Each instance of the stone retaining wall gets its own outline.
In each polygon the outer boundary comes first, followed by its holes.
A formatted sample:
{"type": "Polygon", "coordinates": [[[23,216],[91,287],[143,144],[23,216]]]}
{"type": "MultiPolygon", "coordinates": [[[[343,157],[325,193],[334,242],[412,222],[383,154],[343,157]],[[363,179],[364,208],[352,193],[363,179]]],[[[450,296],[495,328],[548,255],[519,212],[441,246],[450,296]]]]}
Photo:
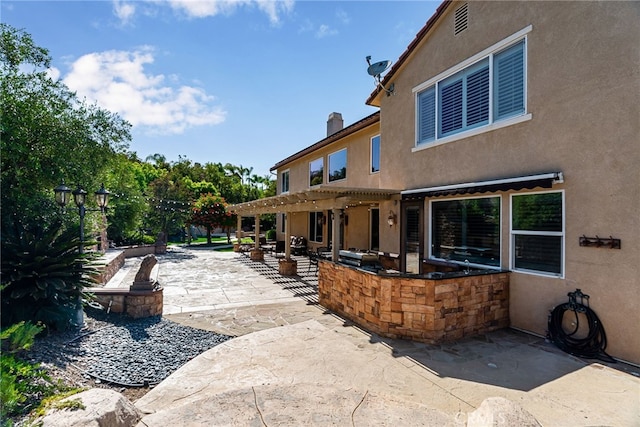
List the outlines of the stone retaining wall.
{"type": "Polygon", "coordinates": [[[99,275],[95,276],[95,281],[99,284],[103,285],[109,282],[109,281],[120,269],[124,265],[126,256],[125,255],[125,251],[109,251],[103,256],[105,259],[105,264],[98,266],[99,275]]]}
{"type": "Polygon", "coordinates": [[[155,245],[140,245],[124,247],[119,248],[125,252],[125,258],[140,257],[150,254],[166,254],[166,245],[153,244],[155,245]]]}
{"type": "Polygon", "coordinates": [[[397,276],[383,276],[327,261],[319,261],[319,301],[321,305],[351,320],[370,331],[386,337],[408,339],[431,343],[450,341],[499,329],[509,326],[509,276],[506,272],[437,280],[397,276]]]}

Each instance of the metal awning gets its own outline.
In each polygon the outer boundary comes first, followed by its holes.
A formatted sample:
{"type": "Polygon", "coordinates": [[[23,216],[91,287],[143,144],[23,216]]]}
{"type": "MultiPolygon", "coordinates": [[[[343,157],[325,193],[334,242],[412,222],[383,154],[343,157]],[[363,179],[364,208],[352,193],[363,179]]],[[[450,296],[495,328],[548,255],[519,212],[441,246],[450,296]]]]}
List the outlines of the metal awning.
{"type": "Polygon", "coordinates": [[[325,186],[321,185],[301,192],[284,194],[232,205],[228,209],[242,216],[250,216],[258,214],[288,212],[317,211],[331,209],[338,209],[365,204],[377,203],[383,200],[389,200],[394,195],[400,194],[400,190],[365,188],[360,188],[325,186]]]}
{"type": "Polygon", "coordinates": [[[552,188],[553,184],[564,183],[562,172],[547,173],[527,176],[514,177],[484,181],[473,182],[430,187],[401,191],[402,200],[414,200],[432,197],[456,195],[516,190],[540,188],[552,188]]]}

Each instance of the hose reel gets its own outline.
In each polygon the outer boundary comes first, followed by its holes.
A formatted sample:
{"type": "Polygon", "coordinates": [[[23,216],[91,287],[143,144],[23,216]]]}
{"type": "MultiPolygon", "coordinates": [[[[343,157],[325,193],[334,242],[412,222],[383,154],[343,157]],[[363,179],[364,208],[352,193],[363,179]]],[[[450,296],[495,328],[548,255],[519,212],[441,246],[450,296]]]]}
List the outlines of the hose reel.
{"type": "Polygon", "coordinates": [[[594,311],[589,306],[589,295],[583,293],[580,288],[568,293],[569,301],[554,308],[549,314],[547,338],[562,350],[575,356],[590,359],[597,359],[611,363],[617,362],[611,356],[606,353],[607,339],[602,323],[594,311]],[[572,325],[574,330],[566,330],[563,323],[567,311],[573,313],[574,319],[572,325]],[[580,318],[586,319],[589,331],[585,334],[578,334],[581,332],[580,318]]]}

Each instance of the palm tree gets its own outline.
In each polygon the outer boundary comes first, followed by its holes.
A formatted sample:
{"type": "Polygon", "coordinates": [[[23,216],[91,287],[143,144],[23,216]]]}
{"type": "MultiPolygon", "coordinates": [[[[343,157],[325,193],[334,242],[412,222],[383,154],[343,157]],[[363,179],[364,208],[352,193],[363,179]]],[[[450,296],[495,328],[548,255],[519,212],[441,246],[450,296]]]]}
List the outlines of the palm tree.
{"type": "Polygon", "coordinates": [[[145,158],[145,162],[151,163],[155,165],[157,168],[165,169],[169,169],[170,165],[169,164],[166,160],[166,156],[163,155],[158,153],[156,153],[148,156],[145,158]]]}
{"type": "Polygon", "coordinates": [[[233,165],[229,163],[226,163],[223,168],[224,168],[226,176],[231,177],[237,177],[241,182],[242,184],[242,175],[240,171],[241,165],[240,167],[233,165]]]}

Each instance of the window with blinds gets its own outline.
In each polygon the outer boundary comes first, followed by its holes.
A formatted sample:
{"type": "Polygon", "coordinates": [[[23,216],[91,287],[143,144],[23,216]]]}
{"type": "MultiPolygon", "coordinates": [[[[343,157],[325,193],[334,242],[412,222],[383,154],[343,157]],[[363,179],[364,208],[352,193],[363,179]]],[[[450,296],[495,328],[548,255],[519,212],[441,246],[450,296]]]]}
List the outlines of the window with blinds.
{"type": "Polygon", "coordinates": [[[489,116],[489,68],[488,59],[473,67],[468,68],[445,80],[438,85],[440,103],[439,107],[441,118],[439,122],[439,136],[442,137],[450,134],[482,125],[487,124],[489,116]]]}
{"type": "Polygon", "coordinates": [[[417,145],[428,143],[472,129],[482,127],[507,118],[525,114],[525,78],[525,39],[523,38],[504,49],[490,53],[469,66],[437,81],[432,85],[421,90],[416,94],[417,126],[417,145]]]}
{"type": "Polygon", "coordinates": [[[517,271],[534,273],[563,277],[564,234],[563,203],[563,192],[549,192],[518,195],[513,195],[511,199],[511,209],[512,213],[511,232],[512,270],[517,271]]]}
{"type": "Polygon", "coordinates": [[[468,199],[436,201],[431,202],[431,257],[450,261],[495,267],[500,267],[500,196],[468,199]]]}
{"type": "Polygon", "coordinates": [[[494,89],[495,93],[494,100],[494,116],[496,120],[524,113],[525,109],[524,102],[524,40],[494,56],[494,89]]]}

